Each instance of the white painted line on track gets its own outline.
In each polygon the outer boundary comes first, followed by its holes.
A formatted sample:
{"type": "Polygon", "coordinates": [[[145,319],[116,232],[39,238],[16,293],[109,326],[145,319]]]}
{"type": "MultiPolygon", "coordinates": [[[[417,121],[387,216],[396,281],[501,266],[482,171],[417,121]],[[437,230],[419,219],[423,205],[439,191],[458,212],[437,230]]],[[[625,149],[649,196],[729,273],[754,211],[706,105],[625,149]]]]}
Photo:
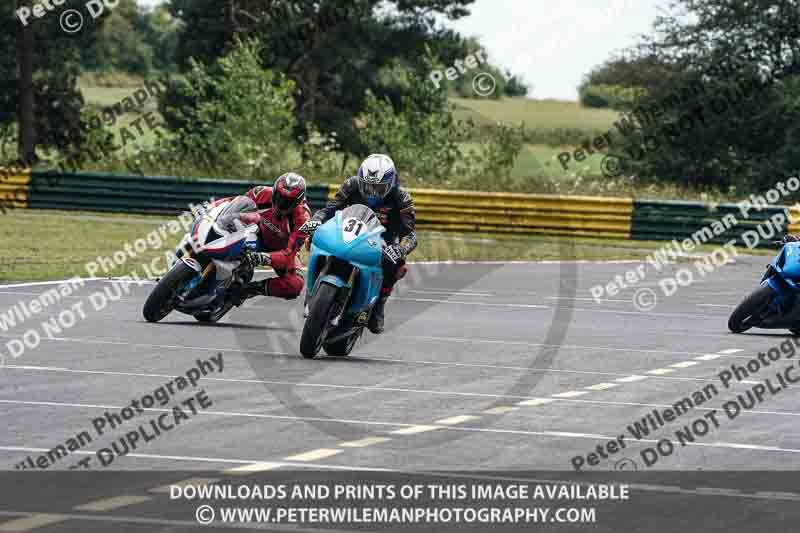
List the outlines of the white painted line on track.
{"type": "Polygon", "coordinates": [[[550,398],[535,398],[535,399],[520,401],[515,405],[524,406],[537,406],[542,405],[556,401],[550,398]]]}
{"type": "Polygon", "coordinates": [[[626,383],[642,381],[643,380],[650,379],[650,377],[648,376],[636,375],[633,375],[622,378],[616,379],[615,381],[626,383]]]}
{"type": "Polygon", "coordinates": [[[486,414],[499,415],[518,410],[518,407],[504,406],[498,406],[482,411],[482,413],[486,414]]]}
{"type": "Polygon", "coordinates": [[[480,417],[473,415],[459,415],[434,421],[434,424],[441,425],[454,425],[469,421],[478,419],[480,417]]]}
{"type": "Polygon", "coordinates": [[[392,440],[387,437],[369,437],[362,439],[353,441],[349,441],[343,442],[339,444],[340,447],[353,448],[361,448],[369,446],[383,443],[392,440]]]}
{"type": "Polygon", "coordinates": [[[625,303],[629,304],[633,301],[630,299],[597,299],[590,297],[565,297],[551,296],[544,299],[553,300],[559,300],[582,301],[589,301],[599,303],[609,302],[616,303],[625,303]]]}
{"type": "Polygon", "coordinates": [[[661,375],[673,372],[675,371],[675,369],[667,368],[659,368],[657,369],[651,370],[647,372],[648,374],[661,375]]]}
{"type": "Polygon", "coordinates": [[[327,448],[321,448],[290,456],[284,458],[285,461],[294,462],[309,462],[323,459],[342,453],[343,450],[327,448]]]}
{"type": "Polygon", "coordinates": [[[619,384],[611,383],[601,383],[590,386],[584,388],[595,391],[601,391],[617,387],[619,386],[619,384]]]}
{"type": "Polygon", "coordinates": [[[554,309],[550,306],[531,304],[503,303],[473,302],[450,300],[443,300],[419,298],[409,298],[397,297],[392,300],[399,301],[405,301],[423,303],[451,304],[462,305],[468,305],[488,307],[508,307],[517,308],[540,309],[554,309]]]}
{"type": "Polygon", "coordinates": [[[41,513],[30,514],[30,515],[14,519],[6,522],[0,523],[0,532],[9,533],[19,533],[29,531],[33,529],[47,526],[68,520],[70,516],[61,514],[41,513]]]}
{"type": "Polygon", "coordinates": [[[744,351],[743,349],[733,348],[729,349],[722,350],[717,353],[724,354],[731,354],[738,353],[744,351]]]}
{"type": "MultiPolygon", "coordinates": [[[[251,459],[241,459],[219,458],[196,456],[183,456],[148,454],[133,453],[129,453],[124,456],[143,459],[178,461],[209,463],[236,464],[247,466],[252,465],[265,465],[263,461],[251,459]]],[[[344,465],[333,465],[321,463],[312,465],[316,469],[325,469],[349,471],[367,470],[381,472],[394,472],[395,470],[383,468],[371,467],[355,467],[344,465]]],[[[42,448],[11,446],[0,446],[0,451],[27,452],[39,452],[46,453],[52,450],[42,448]]],[[[308,464],[300,462],[287,462],[269,462],[276,467],[303,468],[309,468],[308,464]]],[[[98,451],[82,450],[77,450],[69,453],[80,455],[96,455],[98,451]]]]}
{"type": "Polygon", "coordinates": [[[223,473],[235,475],[242,475],[273,470],[280,467],[281,463],[269,462],[256,462],[254,463],[246,464],[242,466],[230,468],[223,471],[223,473]]]}
{"type": "Polygon", "coordinates": [[[590,393],[587,391],[570,390],[572,391],[568,391],[552,395],[552,397],[557,398],[572,398],[584,395],[590,393]]]}
{"type": "MultiPolygon", "coordinates": [[[[575,349],[584,349],[598,351],[630,352],[645,353],[664,354],[686,356],[703,356],[708,355],[707,352],[694,352],[671,350],[634,348],[624,348],[605,346],[579,345],[573,344],[557,344],[535,343],[523,341],[515,341],[495,339],[466,338],[460,337],[426,336],[410,335],[402,337],[418,340],[428,340],[446,342],[509,345],[518,345],[536,347],[554,348],[575,349]]],[[[728,357],[737,358],[751,358],[747,356],[742,356],[728,355],[728,357]]],[[[714,354],[722,357],[724,355],[714,354]]]]}
{"type": "Polygon", "coordinates": [[[410,289],[406,289],[403,293],[407,292],[409,293],[432,294],[442,294],[458,296],[493,297],[497,295],[490,293],[484,293],[467,291],[437,290],[430,289],[420,290],[410,289]]]}
{"type": "Polygon", "coordinates": [[[391,432],[392,434],[405,435],[411,435],[426,432],[437,430],[442,428],[442,426],[422,425],[415,425],[408,427],[402,428],[391,432]]]}
{"type": "MultiPolygon", "coordinates": [[[[427,394],[441,396],[454,396],[472,398],[491,398],[530,399],[526,396],[508,395],[459,391],[447,391],[436,389],[412,389],[393,387],[384,387],[364,385],[353,385],[317,383],[273,381],[268,380],[202,377],[203,380],[242,383],[284,385],[296,387],[322,388],[352,390],[368,392],[382,392],[412,394],[427,394]]],[[[564,393],[556,394],[555,397],[566,398],[581,396],[589,393],[585,391],[569,391],[564,393]]],[[[166,375],[155,375],[152,377],[169,378],[174,378],[174,376],[166,375]]],[[[0,403],[15,401],[9,400],[0,400],[0,403]]],[[[122,375],[132,375],[128,373],[115,373],[122,375]]],[[[700,380],[704,382],[713,380],[700,380]]]]}
{"type": "Polygon", "coordinates": [[[693,366],[698,365],[699,363],[695,361],[684,361],[676,363],[668,365],[671,367],[683,369],[683,368],[687,368],[693,366]]]}
{"type": "Polygon", "coordinates": [[[123,495],[119,496],[106,498],[75,506],[73,509],[81,511],[88,511],[103,512],[113,510],[132,505],[136,505],[147,501],[151,501],[152,497],[133,495],[123,495]]]}
{"type": "Polygon", "coordinates": [[[106,278],[78,278],[76,277],[67,279],[35,282],[28,282],[24,283],[10,284],[0,285],[0,289],[14,288],[21,287],[43,286],[56,285],[70,282],[87,281],[99,281],[106,278]]]}
{"type": "Polygon", "coordinates": [[[722,354],[708,354],[700,356],[694,358],[697,360],[706,361],[709,361],[714,360],[725,356],[722,354]]]}

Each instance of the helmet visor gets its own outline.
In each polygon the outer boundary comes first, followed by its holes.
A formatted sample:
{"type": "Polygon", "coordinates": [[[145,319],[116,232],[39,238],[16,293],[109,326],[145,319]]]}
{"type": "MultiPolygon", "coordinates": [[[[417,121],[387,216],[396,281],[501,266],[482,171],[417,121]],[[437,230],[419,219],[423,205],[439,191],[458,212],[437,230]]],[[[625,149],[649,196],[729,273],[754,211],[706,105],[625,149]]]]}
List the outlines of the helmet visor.
{"type": "Polygon", "coordinates": [[[282,211],[288,211],[292,209],[296,204],[299,198],[289,198],[277,192],[273,196],[273,198],[275,207],[282,211]]]}
{"type": "Polygon", "coordinates": [[[391,182],[379,183],[368,183],[361,181],[361,189],[364,196],[371,197],[384,198],[388,194],[391,189],[391,182]]]}

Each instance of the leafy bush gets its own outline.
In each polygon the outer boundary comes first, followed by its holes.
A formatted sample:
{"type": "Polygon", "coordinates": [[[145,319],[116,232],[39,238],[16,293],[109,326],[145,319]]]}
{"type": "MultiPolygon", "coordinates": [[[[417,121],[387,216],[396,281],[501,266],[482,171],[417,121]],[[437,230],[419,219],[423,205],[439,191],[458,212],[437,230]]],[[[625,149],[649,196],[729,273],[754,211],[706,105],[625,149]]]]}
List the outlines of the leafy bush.
{"type": "Polygon", "coordinates": [[[280,170],[296,146],[292,134],[295,123],[293,91],[296,86],[282,75],[263,68],[260,59],[260,45],[251,40],[236,44],[228,54],[222,57],[211,67],[193,61],[184,79],[171,82],[166,95],[160,102],[160,110],[171,132],[160,137],[154,150],[143,155],[135,162],[136,166],[145,167],[161,164],[172,168],[189,166],[222,175],[231,172],[259,175],[273,175],[280,170]]]}

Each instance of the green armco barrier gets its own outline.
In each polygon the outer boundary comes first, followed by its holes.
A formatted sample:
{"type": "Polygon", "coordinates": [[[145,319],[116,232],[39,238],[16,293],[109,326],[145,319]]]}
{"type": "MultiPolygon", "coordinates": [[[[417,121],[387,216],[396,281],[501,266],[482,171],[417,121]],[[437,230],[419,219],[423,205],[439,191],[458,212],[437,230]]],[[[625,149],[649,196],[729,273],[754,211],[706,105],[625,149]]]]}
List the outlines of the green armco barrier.
{"type": "MultiPolygon", "coordinates": [[[[744,244],[742,240],[742,233],[754,229],[777,214],[784,214],[785,222],[776,228],[774,240],[781,239],[787,232],[789,217],[789,209],[782,206],[767,207],[761,210],[752,209],[744,216],[736,204],[708,204],[696,202],[672,201],[636,200],[633,206],[631,240],[685,240],[705,228],[711,227],[714,221],[722,222],[728,229],[707,242],[722,244],[734,239],[740,244],[744,244]]],[[[764,246],[768,245],[770,239],[761,239],[764,246]]]]}
{"type": "MultiPolygon", "coordinates": [[[[95,173],[62,174],[57,172],[34,171],[31,178],[28,207],[37,208],[135,213],[174,214],[188,209],[190,204],[198,204],[210,199],[242,194],[252,187],[271,183],[254,181],[197,179],[160,176],[141,176],[95,173]]],[[[323,207],[328,195],[328,185],[312,186],[307,189],[308,201],[312,210],[323,207]]]]}
{"type": "MultiPolygon", "coordinates": [[[[419,227],[439,231],[521,234],[573,235],[603,238],[664,241],[692,239],[721,245],[733,239],[745,245],[742,235],[760,225],[762,231],[772,229],[765,221],[782,214],[783,220],[772,236],[763,235],[759,243],[765,245],[786,235],[790,218],[790,209],[782,205],[750,210],[745,217],[736,204],[707,204],[699,202],[644,200],[624,198],[562,196],[422,189],[413,189],[419,227]],[[715,222],[727,226],[724,232],[711,231],[715,222]]],[[[161,176],[141,176],[86,172],[66,174],[56,172],[33,171],[27,191],[27,207],[34,208],[150,214],[175,214],[189,209],[190,204],[198,204],[210,199],[242,194],[253,186],[269,184],[269,181],[220,180],[161,176]]],[[[322,208],[338,189],[338,185],[309,185],[306,193],[311,210],[322,208]]],[[[800,209],[793,207],[791,211],[800,221],[800,209]]],[[[800,232],[799,225],[793,231],[800,232]]]]}

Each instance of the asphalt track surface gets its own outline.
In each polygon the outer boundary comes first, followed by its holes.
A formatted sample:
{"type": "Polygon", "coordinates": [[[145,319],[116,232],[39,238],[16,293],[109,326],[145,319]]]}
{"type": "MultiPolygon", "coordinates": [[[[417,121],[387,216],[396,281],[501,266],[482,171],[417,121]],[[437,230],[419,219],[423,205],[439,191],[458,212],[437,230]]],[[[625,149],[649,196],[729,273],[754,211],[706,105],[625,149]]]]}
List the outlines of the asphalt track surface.
{"type": "MultiPolygon", "coordinates": [[[[166,519],[163,501],[147,489],[196,474],[224,478],[243,466],[260,475],[288,472],[328,475],[367,470],[409,472],[445,471],[480,477],[478,471],[533,480],[537,471],[573,472],[572,458],[586,455],[656,408],[661,410],[713,383],[720,394],[638,443],[626,434],[627,448],[584,470],[609,476],[615,470],[674,473],[720,472],[693,484],[652,483],[657,509],[723,504],[775,516],[794,516],[798,494],[773,487],[727,489],[723,471],[797,471],[800,448],[800,384],[789,387],[729,421],[721,405],[794,361],[785,359],[724,390],[717,374],[733,364],[744,365],[761,351],[793,338],[787,331],[761,331],[733,336],[725,327],[730,311],[760,280],[766,257],[743,257],[665,298],[657,282],[685,265],[672,265],[660,273],[647,266],[645,280],[597,303],[588,290],[638,266],[634,263],[551,263],[416,265],[387,307],[388,330],[381,337],[367,333],[351,357],[307,360],[298,355],[302,301],[251,300],[216,325],[201,325],[188,316],[173,314],[158,324],[145,323],[140,312],[151,285],[126,285],[131,291],[99,313],[90,308],[88,294],[114,285],[108,281],[92,281],[53,308],[0,335],[0,346],[78,301],[84,301],[88,317],[14,359],[3,346],[6,362],[0,373],[0,457],[7,471],[30,455],[33,459],[91,425],[91,420],[109,410],[117,410],[193,367],[197,360],[223,354],[224,370],[204,377],[184,397],[203,389],[214,405],[113,463],[107,470],[146,471],[145,478],[121,478],[95,497],[140,496],[97,511],[65,498],[62,519],[49,523],[39,513],[53,512],[54,497],[0,505],[0,531],[182,531],[194,528],[190,511],[166,519]],[[648,468],[642,464],[641,451],[714,409],[721,425],[648,468]],[[635,289],[654,288],[659,303],[647,313],[631,304],[635,289]]],[[[11,283],[0,286],[0,311],[35,298],[53,285],[11,283]]],[[[123,435],[117,430],[52,465],[47,472],[64,469],[123,435]]],[[[755,518],[729,523],[720,515],[719,528],[746,532],[762,526],[755,518]]],[[[636,531],[600,521],[593,531],[636,531]]],[[[15,491],[6,483],[4,500],[15,491]]],[[[135,423],[163,412],[154,410],[135,423]]]]}

